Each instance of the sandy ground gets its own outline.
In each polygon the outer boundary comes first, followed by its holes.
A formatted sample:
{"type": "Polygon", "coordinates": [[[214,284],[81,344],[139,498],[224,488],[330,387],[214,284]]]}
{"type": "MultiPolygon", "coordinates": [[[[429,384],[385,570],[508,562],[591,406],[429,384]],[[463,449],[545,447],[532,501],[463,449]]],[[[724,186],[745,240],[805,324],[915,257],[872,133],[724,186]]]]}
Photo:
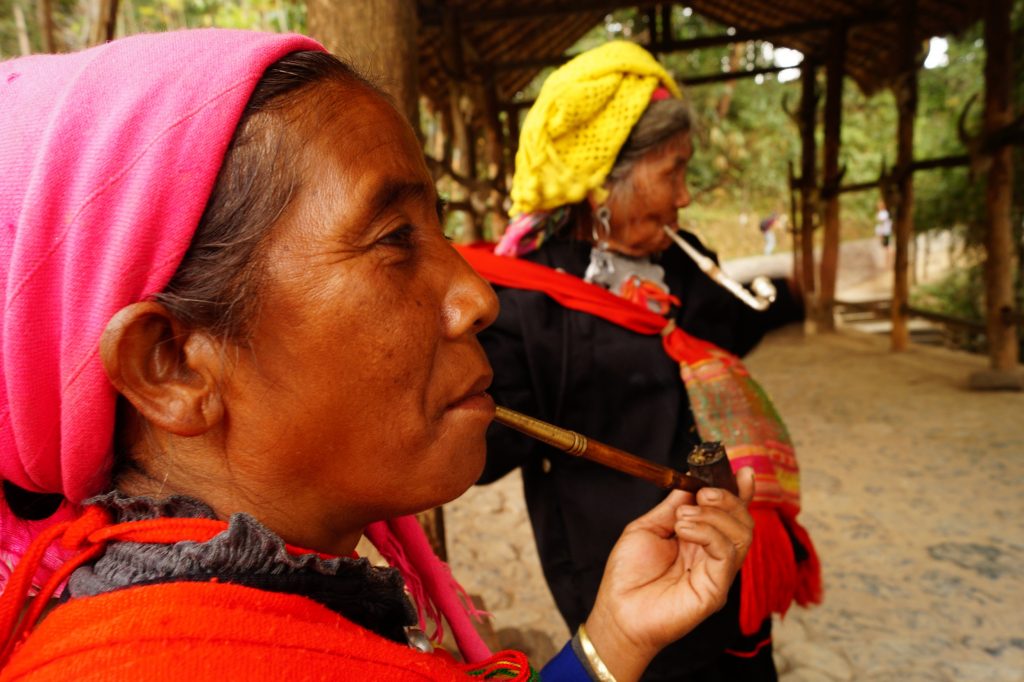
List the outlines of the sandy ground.
{"type": "MultiPolygon", "coordinates": [[[[815,541],[824,566],[825,603],[809,610],[794,609],[776,625],[776,658],[783,682],[847,680],[910,681],[1024,681],[1024,394],[977,393],[966,390],[968,373],[986,367],[985,358],[937,348],[917,347],[903,354],[890,354],[886,338],[849,331],[808,337],[796,326],[770,335],[748,359],[748,365],[773,398],[794,438],[801,461],[804,509],[800,517],[815,541]]],[[[503,645],[527,649],[537,664],[547,659],[568,635],[541,577],[517,474],[490,486],[475,488],[445,509],[452,570],[492,613],[503,645]]]]}

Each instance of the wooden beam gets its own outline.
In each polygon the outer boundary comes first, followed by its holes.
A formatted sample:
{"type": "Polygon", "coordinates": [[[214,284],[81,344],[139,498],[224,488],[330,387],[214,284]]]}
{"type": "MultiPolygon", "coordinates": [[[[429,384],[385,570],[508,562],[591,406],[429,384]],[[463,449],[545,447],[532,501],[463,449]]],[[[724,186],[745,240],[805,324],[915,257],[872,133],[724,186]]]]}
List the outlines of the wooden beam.
{"type": "MultiPolygon", "coordinates": [[[[684,86],[694,86],[720,82],[751,78],[761,75],[772,74],[791,69],[800,69],[802,65],[798,65],[790,67],[768,67],[731,72],[722,72],[711,74],[707,74],[676,79],[677,83],[684,86]]],[[[506,110],[512,111],[530,108],[536,100],[530,99],[518,101],[501,103],[501,107],[506,110]]]]}
{"type": "Polygon", "coordinates": [[[818,328],[828,331],[834,330],[833,304],[835,296],[839,254],[840,232],[840,204],[837,190],[841,179],[839,161],[841,138],[842,106],[842,91],[844,78],[847,32],[844,26],[837,25],[831,30],[828,51],[824,131],[823,181],[824,217],[823,241],[820,268],[820,290],[818,314],[818,328]]]}
{"type": "Polygon", "coordinates": [[[898,141],[896,170],[898,190],[894,234],[895,247],[891,343],[892,351],[903,351],[909,347],[909,330],[907,310],[909,303],[909,249],[913,228],[913,153],[914,121],[917,105],[917,65],[916,61],[919,45],[915,38],[916,10],[916,0],[904,0],[899,5],[899,21],[895,71],[898,75],[895,90],[898,113],[898,141]]]}
{"type": "MultiPolygon", "coordinates": [[[[496,22],[521,21],[590,12],[611,12],[618,9],[636,8],[642,9],[660,4],[659,0],[564,0],[558,4],[535,7],[508,7],[489,9],[466,10],[459,13],[462,24],[470,24],[496,22]]],[[[419,11],[420,22],[426,26],[439,26],[443,23],[442,10],[437,8],[420,6],[419,11]]]]}
{"type": "MultiPolygon", "coordinates": [[[[941,168],[957,167],[970,165],[971,159],[967,154],[953,155],[913,161],[911,165],[911,172],[941,168]]],[[[836,190],[838,194],[852,193],[871,190],[879,190],[881,182],[880,178],[871,181],[842,185],[836,190]]]]}
{"type": "MultiPolygon", "coordinates": [[[[737,31],[731,34],[727,33],[681,40],[666,40],[644,46],[650,51],[657,54],[693,50],[716,46],[795,35],[830,29],[837,25],[835,20],[796,23],[750,31],[737,31]]],[[[575,55],[564,55],[489,63],[487,67],[497,72],[513,70],[529,70],[561,65],[575,55]]],[[[842,25],[848,27],[885,21],[891,18],[886,13],[870,13],[864,15],[841,19],[842,25]]]]}
{"type": "Polygon", "coordinates": [[[672,40],[648,48],[655,52],[665,52],[684,51],[731,44],[738,42],[747,42],[815,32],[825,30],[833,30],[837,24],[848,27],[885,21],[891,18],[886,12],[871,12],[862,15],[796,23],[744,31],[738,30],[733,33],[704,36],[682,40],[672,40]]]}
{"type": "MultiPolygon", "coordinates": [[[[1018,366],[1019,354],[1017,326],[1011,323],[1016,308],[1013,283],[1016,264],[1011,218],[1013,186],[1012,149],[1007,146],[991,151],[986,188],[986,211],[987,229],[985,237],[986,256],[984,270],[986,297],[986,322],[991,372],[971,376],[971,386],[981,388],[1024,388],[1018,366]]],[[[984,37],[986,52],[984,134],[989,137],[1008,127],[1013,121],[1013,62],[1011,32],[1011,0],[987,0],[984,4],[984,37]]]]}
{"type": "Polygon", "coordinates": [[[691,86],[756,77],[762,75],[774,74],[789,69],[800,69],[800,64],[789,67],[782,67],[778,66],[757,68],[753,69],[730,72],[726,72],[686,77],[677,79],[677,82],[682,85],[691,86]]]}

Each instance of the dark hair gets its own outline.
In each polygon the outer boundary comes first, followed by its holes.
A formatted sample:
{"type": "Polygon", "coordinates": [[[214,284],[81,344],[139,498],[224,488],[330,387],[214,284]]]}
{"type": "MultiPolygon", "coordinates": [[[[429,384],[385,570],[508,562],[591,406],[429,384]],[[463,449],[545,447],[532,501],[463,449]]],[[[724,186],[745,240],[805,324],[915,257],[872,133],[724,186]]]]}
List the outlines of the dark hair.
{"type": "Polygon", "coordinates": [[[338,58],[324,52],[306,51],[290,53],[267,68],[247,103],[226,154],[216,182],[184,258],[164,291],[154,297],[179,320],[189,326],[208,330],[217,336],[243,341],[257,307],[263,271],[260,249],[272,226],[287,209],[301,182],[294,138],[288,131],[288,123],[296,122],[295,105],[312,100],[314,111],[318,100],[313,86],[326,83],[344,87],[363,86],[379,93],[379,89],[338,58]]]}
{"type": "Polygon", "coordinates": [[[693,123],[691,108],[681,99],[669,98],[650,103],[634,126],[619,152],[607,179],[614,184],[628,177],[635,163],[649,153],[656,150],[677,134],[691,130],[693,123]]]}

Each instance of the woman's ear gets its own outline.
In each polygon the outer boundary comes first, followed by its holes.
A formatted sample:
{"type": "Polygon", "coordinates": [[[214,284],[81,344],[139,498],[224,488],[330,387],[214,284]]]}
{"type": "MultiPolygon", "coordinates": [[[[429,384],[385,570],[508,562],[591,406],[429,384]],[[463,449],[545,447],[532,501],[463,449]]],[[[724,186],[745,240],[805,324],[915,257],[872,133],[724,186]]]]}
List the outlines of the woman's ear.
{"type": "Polygon", "coordinates": [[[109,322],[100,340],[100,352],[105,371],[112,384],[148,422],[161,429],[180,436],[195,436],[205,433],[222,421],[224,412],[220,386],[224,368],[219,346],[208,333],[186,329],[163,305],[155,302],[139,302],[121,309],[109,322]]]}

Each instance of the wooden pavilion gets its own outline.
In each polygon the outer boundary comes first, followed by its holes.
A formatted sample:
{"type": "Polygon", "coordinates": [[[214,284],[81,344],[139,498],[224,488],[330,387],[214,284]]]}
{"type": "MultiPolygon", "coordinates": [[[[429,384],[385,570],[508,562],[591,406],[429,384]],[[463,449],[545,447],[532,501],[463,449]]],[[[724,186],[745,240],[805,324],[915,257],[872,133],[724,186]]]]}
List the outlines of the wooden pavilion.
{"type": "MultiPolygon", "coordinates": [[[[647,15],[647,46],[655,55],[760,39],[802,52],[802,99],[798,113],[802,143],[799,175],[791,180],[800,204],[795,237],[800,246],[794,265],[819,328],[832,328],[840,229],[839,194],[850,191],[880,188],[896,211],[892,349],[908,347],[909,247],[913,231],[913,173],[922,169],[968,164],[987,173],[986,298],[992,372],[971,379],[978,388],[1021,388],[1017,334],[1020,318],[1013,295],[1014,257],[1010,219],[1012,184],[1010,145],[1021,141],[1022,124],[1012,111],[1011,0],[823,0],[812,3],[795,0],[692,0],[685,4],[694,12],[731,28],[721,35],[679,40],[670,3],[591,0],[365,0],[359,3],[308,0],[309,31],[337,53],[350,55],[382,76],[413,122],[418,122],[420,97],[444,131],[427,153],[435,175],[461,187],[452,208],[469,213],[471,225],[487,217],[500,229],[506,219],[507,177],[513,164],[520,112],[528,105],[515,97],[544,68],[567,60],[566,51],[614,9],[635,8],[647,15]],[[917,76],[929,37],[959,33],[979,20],[984,20],[986,50],[984,129],[965,143],[964,154],[936,159],[913,158],[917,76]],[[899,112],[896,166],[873,182],[845,186],[839,160],[843,81],[848,75],[867,95],[887,87],[894,90],[899,112]],[[816,150],[815,135],[818,107],[817,72],[825,70],[823,151],[816,150]],[[813,231],[823,231],[820,263],[814,263],[813,231]]],[[[691,75],[678,80],[689,85],[748,77],[779,70],[775,67],[746,71],[691,75]]]]}
{"type": "MultiPolygon", "coordinates": [[[[687,8],[731,29],[720,35],[679,40],[670,2],[625,2],[621,0],[369,0],[354,4],[340,0],[307,0],[309,32],[336,53],[349,56],[382,78],[415,126],[419,127],[421,100],[443,130],[425,150],[436,177],[463,187],[452,207],[479,221],[488,215],[502,229],[521,112],[528,104],[515,98],[544,68],[567,61],[566,51],[615,9],[636,8],[645,13],[649,29],[645,46],[656,55],[760,39],[801,51],[802,98],[797,115],[802,144],[799,176],[790,179],[799,204],[799,219],[794,221],[794,275],[802,281],[809,310],[821,329],[832,328],[840,233],[839,195],[844,191],[882,190],[896,216],[891,349],[901,351],[909,345],[909,249],[913,228],[913,173],[921,169],[968,164],[987,173],[986,291],[990,370],[972,375],[971,383],[979,388],[1022,389],[1024,380],[1019,367],[1017,331],[1020,319],[1012,290],[1015,267],[1011,225],[1012,181],[1011,144],[1022,141],[1022,118],[1013,119],[1010,19],[1012,0],[818,0],[689,0],[687,8]],[[977,137],[965,140],[965,153],[940,159],[916,159],[912,155],[918,79],[927,39],[961,32],[983,19],[986,49],[984,129],[977,137]],[[867,95],[888,87],[895,92],[898,111],[898,154],[895,167],[872,182],[845,186],[839,161],[843,82],[848,75],[867,95]],[[815,139],[819,96],[816,86],[819,69],[825,69],[824,139],[820,172],[815,139]],[[823,254],[816,269],[813,232],[822,229],[823,254]]],[[[692,75],[676,79],[688,86],[740,78],[781,70],[771,68],[737,72],[692,75]]],[[[443,513],[438,509],[420,518],[437,552],[445,556],[443,513]]]]}

